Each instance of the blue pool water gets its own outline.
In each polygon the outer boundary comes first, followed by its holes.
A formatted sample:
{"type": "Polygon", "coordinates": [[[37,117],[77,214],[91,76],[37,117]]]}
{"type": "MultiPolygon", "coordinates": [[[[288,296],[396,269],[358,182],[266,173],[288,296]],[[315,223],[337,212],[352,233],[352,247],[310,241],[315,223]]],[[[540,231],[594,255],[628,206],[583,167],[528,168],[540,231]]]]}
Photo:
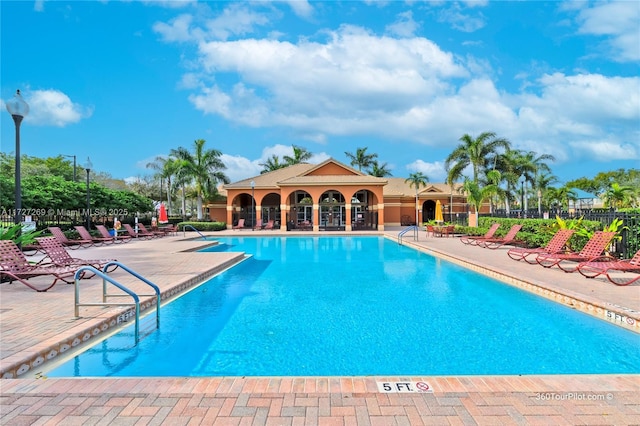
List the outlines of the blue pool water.
{"type": "Polygon", "coordinates": [[[131,326],[49,372],[48,376],[245,376],[392,375],[396,376],[606,373],[640,373],[640,336],[633,333],[380,237],[254,237],[220,238],[221,245],[209,251],[244,251],[254,257],[223,273],[162,308],[160,330],[154,328],[155,315],[144,318],[142,341],[135,347],[131,326]]]}

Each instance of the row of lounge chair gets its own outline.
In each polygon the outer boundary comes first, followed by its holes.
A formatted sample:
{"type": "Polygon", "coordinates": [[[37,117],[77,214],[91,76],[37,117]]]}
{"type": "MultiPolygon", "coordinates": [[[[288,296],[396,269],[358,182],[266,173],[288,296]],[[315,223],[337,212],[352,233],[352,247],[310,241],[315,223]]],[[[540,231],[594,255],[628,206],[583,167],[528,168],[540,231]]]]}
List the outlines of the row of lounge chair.
{"type": "Polygon", "coordinates": [[[175,226],[167,227],[149,231],[143,224],[139,223],[137,232],[130,224],[123,224],[124,231],[127,234],[121,233],[112,236],[104,225],[95,225],[101,236],[94,236],[83,226],[74,226],[80,237],[77,239],[69,239],[59,227],[49,227],[48,229],[52,234],[63,246],[75,249],[82,247],[88,247],[96,245],[108,244],[125,243],[131,241],[136,238],[145,239],[162,237],[173,233],[177,233],[175,226]]]}
{"type": "MultiPolygon", "coordinates": [[[[142,224],[138,224],[138,233],[128,224],[123,224],[125,234],[114,236],[102,225],[95,225],[101,236],[94,236],[83,226],[74,227],[81,238],[75,239],[69,239],[59,227],[48,227],[53,236],[36,238],[36,243],[28,248],[30,252],[38,251],[43,252],[45,256],[38,262],[34,264],[26,257],[25,251],[10,240],[0,240],[0,281],[10,283],[17,281],[38,292],[45,292],[51,288],[60,281],[70,284],[74,282],[76,273],[82,266],[91,266],[99,270],[117,259],[82,259],[71,256],[67,250],[106,244],[126,243],[135,238],[145,239],[150,238],[157,238],[178,231],[174,226],[150,231],[142,224]],[[31,278],[47,276],[52,278],[53,282],[43,285],[35,285],[27,281],[31,278]]],[[[94,274],[84,270],[78,278],[84,279],[91,278],[94,274]]],[[[117,268],[117,265],[112,265],[107,272],[117,268]]]]}
{"type": "MultiPolygon", "coordinates": [[[[45,252],[45,257],[35,264],[30,262],[22,250],[11,240],[0,240],[0,280],[10,282],[17,281],[38,292],[45,292],[51,288],[60,281],[70,284],[74,282],[76,273],[82,266],[91,266],[100,270],[110,262],[116,259],[83,259],[72,257],[63,245],[54,237],[36,237],[39,247],[45,252]],[[53,281],[43,286],[37,286],[30,283],[28,279],[43,276],[53,277],[53,281]]],[[[78,278],[83,279],[91,278],[94,274],[84,270],[78,278]]],[[[113,265],[107,272],[117,269],[117,265],[113,265]]]]}
{"type": "MultiPolygon", "coordinates": [[[[275,222],[274,220],[270,220],[265,224],[263,223],[261,219],[258,219],[253,229],[258,230],[275,230],[275,222]]],[[[232,229],[236,230],[244,229],[246,228],[245,223],[245,219],[239,219],[237,225],[233,226],[232,229]]]]}
{"type": "MultiPolygon", "coordinates": [[[[566,244],[574,233],[574,230],[564,229],[557,231],[545,247],[532,248],[522,247],[510,247],[506,254],[512,259],[542,266],[548,268],[556,266],[563,271],[569,273],[577,271],[587,278],[593,278],[603,275],[612,283],[621,286],[628,285],[640,279],[640,249],[631,259],[620,260],[608,254],[603,254],[615,236],[615,232],[596,231],[579,253],[565,250],[566,244]],[[625,274],[614,274],[614,272],[632,273],[631,277],[625,274]]],[[[484,236],[467,236],[460,239],[464,244],[494,249],[506,245],[522,245],[522,241],[517,239],[516,235],[523,226],[514,224],[503,238],[493,237],[501,224],[494,223],[484,236]]]]}

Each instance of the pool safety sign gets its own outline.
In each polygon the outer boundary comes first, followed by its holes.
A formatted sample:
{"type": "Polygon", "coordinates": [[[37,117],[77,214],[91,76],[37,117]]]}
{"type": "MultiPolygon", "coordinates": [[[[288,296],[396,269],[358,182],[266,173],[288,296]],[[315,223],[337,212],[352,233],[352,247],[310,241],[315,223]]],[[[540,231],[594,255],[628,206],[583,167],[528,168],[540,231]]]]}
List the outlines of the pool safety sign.
{"type": "Polygon", "coordinates": [[[382,393],[434,393],[432,388],[427,382],[421,381],[409,381],[405,382],[404,381],[400,382],[377,382],[378,391],[382,393]]]}

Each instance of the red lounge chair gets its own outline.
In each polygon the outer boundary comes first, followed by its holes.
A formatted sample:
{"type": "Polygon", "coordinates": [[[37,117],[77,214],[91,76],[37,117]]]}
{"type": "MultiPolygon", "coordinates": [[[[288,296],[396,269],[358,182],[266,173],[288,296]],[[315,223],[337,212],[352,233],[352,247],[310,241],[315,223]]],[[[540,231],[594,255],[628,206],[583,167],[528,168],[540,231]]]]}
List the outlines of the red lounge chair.
{"type": "Polygon", "coordinates": [[[524,248],[520,247],[516,248],[510,248],[507,253],[508,256],[513,259],[518,261],[523,260],[530,264],[536,264],[535,257],[540,254],[551,254],[561,252],[568,241],[575,231],[570,229],[562,229],[557,231],[549,241],[545,247],[531,248],[524,248]]]}
{"type": "Polygon", "coordinates": [[[24,254],[16,244],[11,240],[0,240],[0,275],[1,281],[10,281],[8,282],[18,281],[30,288],[39,292],[45,292],[54,286],[60,280],[70,284],[74,282],[74,275],[78,268],[76,267],[59,267],[51,265],[36,265],[30,264],[24,254]],[[29,278],[48,276],[54,279],[52,283],[40,288],[31,284],[27,281],[29,278]]]}
{"type": "Polygon", "coordinates": [[[133,238],[154,238],[155,236],[154,234],[147,232],[148,233],[143,232],[139,229],[137,233],[136,232],[130,224],[124,224],[122,225],[127,232],[127,234],[133,238]]]}
{"type": "Polygon", "coordinates": [[[516,238],[517,234],[523,226],[519,224],[514,224],[503,238],[491,238],[483,239],[478,242],[478,246],[491,249],[496,249],[505,245],[514,245],[523,244],[523,241],[516,238]]]}
{"type": "Polygon", "coordinates": [[[588,261],[595,258],[600,257],[616,234],[616,232],[609,232],[597,231],[579,253],[565,253],[539,254],[536,258],[536,262],[546,268],[552,267],[556,265],[565,272],[575,272],[579,263],[588,261]],[[570,262],[574,267],[570,268],[563,264],[565,261],[570,262]]]}
{"type": "Polygon", "coordinates": [[[640,279],[640,249],[631,259],[625,260],[618,260],[609,256],[602,256],[579,264],[577,268],[581,274],[588,278],[593,278],[604,274],[610,282],[619,286],[626,286],[640,279]],[[627,277],[613,276],[610,272],[626,272],[638,274],[627,277]]]}
{"type": "Polygon", "coordinates": [[[161,231],[155,230],[156,231],[153,230],[149,231],[145,226],[144,224],[140,223],[138,223],[139,232],[140,231],[144,232],[143,233],[148,235],[149,234],[153,235],[155,237],[161,237],[165,235],[165,233],[161,231]]]}
{"type": "Polygon", "coordinates": [[[67,238],[63,231],[58,227],[47,227],[52,234],[63,246],[68,247],[72,249],[77,249],[81,247],[89,247],[94,244],[92,240],[78,239],[71,240],[67,238]]]}
{"type": "Polygon", "coordinates": [[[104,225],[96,225],[96,229],[100,232],[100,235],[104,238],[113,238],[113,242],[116,243],[125,243],[130,241],[132,237],[128,235],[119,235],[112,236],[104,225]]]}
{"type": "MultiPolygon", "coordinates": [[[[60,267],[73,267],[78,268],[82,266],[92,266],[97,269],[102,270],[102,267],[109,262],[117,260],[115,259],[84,259],[71,257],[64,246],[54,237],[39,237],[35,239],[44,251],[46,256],[50,261],[50,264],[60,267]]],[[[112,270],[116,269],[118,265],[114,265],[112,270]]],[[[87,275],[82,278],[89,278],[87,275]]]]}
{"type": "Polygon", "coordinates": [[[268,230],[274,230],[274,220],[269,220],[263,229],[268,230]]]}
{"type": "Polygon", "coordinates": [[[263,224],[261,219],[257,219],[259,220],[256,220],[256,225],[255,223],[254,229],[261,230],[263,229],[263,224]]]}
{"type": "Polygon", "coordinates": [[[73,226],[79,234],[82,239],[87,240],[91,240],[94,245],[111,244],[115,242],[115,238],[111,236],[105,237],[93,237],[89,232],[84,226],[73,226]]]}
{"type": "Polygon", "coordinates": [[[232,229],[243,229],[244,227],[245,219],[239,219],[237,225],[233,226],[232,229]]]}
{"type": "Polygon", "coordinates": [[[500,226],[498,223],[494,223],[489,229],[484,236],[464,236],[459,239],[463,244],[472,245],[478,245],[479,242],[485,239],[493,238],[495,233],[500,226]]]}

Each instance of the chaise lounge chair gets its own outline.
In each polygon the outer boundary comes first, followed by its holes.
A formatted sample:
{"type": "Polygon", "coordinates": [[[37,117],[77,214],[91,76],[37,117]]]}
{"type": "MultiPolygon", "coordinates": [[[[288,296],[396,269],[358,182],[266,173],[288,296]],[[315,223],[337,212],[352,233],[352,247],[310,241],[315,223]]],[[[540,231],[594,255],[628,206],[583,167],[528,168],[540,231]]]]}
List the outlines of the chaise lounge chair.
{"type": "Polygon", "coordinates": [[[478,246],[491,249],[496,249],[505,245],[514,245],[523,244],[523,241],[516,238],[517,234],[523,226],[520,224],[514,224],[503,238],[489,238],[483,239],[478,242],[478,246]]]}
{"type": "Polygon", "coordinates": [[[165,236],[165,233],[156,229],[157,230],[151,230],[151,231],[146,228],[144,224],[138,222],[138,227],[140,232],[141,231],[145,234],[150,234],[154,236],[155,237],[160,237],[165,236]]]}
{"type": "Polygon", "coordinates": [[[16,244],[11,240],[0,240],[0,281],[7,281],[10,283],[17,281],[38,292],[45,292],[51,288],[60,280],[69,283],[74,283],[74,275],[78,268],[69,266],[65,267],[59,267],[52,265],[36,265],[30,264],[24,254],[16,244]],[[26,281],[30,278],[48,276],[54,279],[52,283],[44,287],[37,287],[26,281]]]}
{"type": "Polygon", "coordinates": [[[269,220],[263,229],[266,230],[274,230],[274,220],[269,220]]]}
{"type": "Polygon", "coordinates": [[[243,229],[245,225],[245,219],[241,218],[243,219],[239,219],[237,225],[233,226],[232,229],[243,229]]]}
{"type": "Polygon", "coordinates": [[[594,278],[600,275],[605,275],[610,282],[619,286],[626,286],[640,279],[640,249],[632,258],[627,260],[619,260],[609,256],[602,256],[579,264],[577,270],[584,276],[588,278],[594,278]],[[629,277],[614,276],[610,272],[617,272],[632,273],[639,274],[629,277]]]}
{"type": "Polygon", "coordinates": [[[74,227],[79,234],[82,239],[87,240],[91,240],[94,245],[111,244],[115,242],[115,238],[111,236],[105,237],[96,237],[92,236],[88,230],[83,226],[79,225],[74,227]]]}
{"type": "Polygon", "coordinates": [[[92,240],[80,239],[71,239],[67,238],[63,231],[58,227],[47,227],[52,234],[62,245],[71,249],[77,249],[81,247],[89,247],[94,244],[92,240]]]}
{"type": "Polygon", "coordinates": [[[510,258],[518,261],[523,260],[530,264],[536,264],[535,256],[542,254],[551,254],[561,252],[561,251],[575,231],[570,229],[562,229],[557,231],[549,241],[545,247],[531,248],[526,248],[520,247],[514,248],[510,248],[507,253],[510,258]]]}
{"type": "Polygon", "coordinates": [[[550,268],[556,265],[565,272],[575,272],[580,262],[585,262],[595,258],[600,257],[616,234],[615,232],[609,232],[597,231],[591,238],[580,252],[544,254],[539,254],[536,258],[537,263],[546,268],[550,268]],[[575,265],[572,268],[562,263],[564,262],[572,262],[568,265],[575,265]]]}
{"type": "Polygon", "coordinates": [[[464,236],[459,239],[463,244],[472,245],[476,245],[483,240],[493,238],[495,233],[500,226],[500,223],[494,223],[485,234],[484,236],[464,236]]]}
{"type": "MultiPolygon", "coordinates": [[[[46,256],[44,259],[48,258],[50,260],[50,264],[60,267],[71,267],[78,268],[84,266],[92,266],[97,269],[102,270],[103,266],[112,261],[116,261],[116,259],[87,259],[75,258],[70,255],[62,244],[55,237],[39,237],[35,239],[44,251],[46,256]]],[[[113,265],[113,270],[117,268],[117,265],[113,265]]],[[[94,274],[89,275],[82,278],[88,278],[94,274]]]]}
{"type": "Polygon", "coordinates": [[[155,235],[149,232],[143,232],[139,229],[137,233],[131,225],[126,223],[122,225],[127,232],[127,234],[133,238],[153,238],[156,236],[155,235]]]}
{"type": "Polygon", "coordinates": [[[131,241],[132,236],[128,235],[119,235],[111,236],[107,228],[103,225],[96,225],[96,229],[100,232],[100,235],[104,238],[113,238],[113,242],[116,243],[125,243],[131,241]]]}

